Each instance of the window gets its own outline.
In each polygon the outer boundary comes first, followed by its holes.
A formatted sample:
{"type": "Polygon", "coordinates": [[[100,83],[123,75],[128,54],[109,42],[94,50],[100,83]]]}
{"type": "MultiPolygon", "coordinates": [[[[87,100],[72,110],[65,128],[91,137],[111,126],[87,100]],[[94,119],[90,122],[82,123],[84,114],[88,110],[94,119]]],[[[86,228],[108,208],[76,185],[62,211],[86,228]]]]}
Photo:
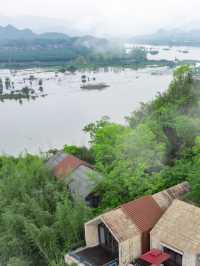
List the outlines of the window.
{"type": "Polygon", "coordinates": [[[170,259],[163,265],[167,266],[182,266],[182,255],[166,247],[163,247],[163,251],[170,255],[170,259]]]}
{"type": "Polygon", "coordinates": [[[118,257],[118,244],[117,242],[111,233],[106,226],[102,223],[98,225],[99,235],[99,241],[101,246],[108,251],[111,252],[114,257],[118,257]]]}

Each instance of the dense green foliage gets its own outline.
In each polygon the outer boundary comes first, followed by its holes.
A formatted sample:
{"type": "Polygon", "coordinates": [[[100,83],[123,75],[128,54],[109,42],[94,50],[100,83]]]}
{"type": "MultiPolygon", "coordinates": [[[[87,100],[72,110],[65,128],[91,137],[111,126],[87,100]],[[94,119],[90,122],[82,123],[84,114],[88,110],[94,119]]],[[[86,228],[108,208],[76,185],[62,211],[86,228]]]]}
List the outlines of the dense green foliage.
{"type": "MultiPolygon", "coordinates": [[[[32,37],[12,39],[0,40],[0,66],[3,67],[14,67],[12,68],[31,66],[38,66],[39,63],[42,66],[59,66],[61,71],[63,72],[67,70],[73,72],[77,69],[101,67],[111,66],[132,67],[136,68],[140,67],[144,67],[148,65],[167,65],[171,66],[175,63],[166,60],[154,61],[147,60],[147,51],[143,48],[134,48],[128,54],[125,49],[125,48],[115,44],[111,44],[108,40],[90,36],[76,37],[72,38],[56,34],[33,35],[32,37]]],[[[19,34],[15,28],[16,36],[19,34]]],[[[20,31],[20,36],[25,33],[20,31]]],[[[0,36],[1,34],[1,27],[0,29],[0,36]]]]}
{"type": "Polygon", "coordinates": [[[63,261],[64,253],[75,245],[80,245],[80,241],[83,240],[83,222],[88,219],[89,211],[85,206],[78,202],[74,203],[71,199],[66,188],[62,183],[57,181],[44,166],[43,161],[39,158],[28,155],[17,159],[10,157],[1,157],[0,160],[0,257],[1,265],[17,266],[28,265],[43,266],[48,265],[57,266],[64,265],[63,261]]]}
{"type": "Polygon", "coordinates": [[[84,130],[90,135],[90,149],[73,146],[64,146],[65,151],[96,165],[96,169],[102,173],[103,178],[96,188],[96,193],[100,194],[102,199],[101,205],[97,210],[91,211],[79,202],[74,202],[66,186],[61,182],[55,179],[45,166],[42,159],[34,156],[27,155],[23,157],[16,158],[4,156],[0,157],[0,257],[1,265],[19,266],[28,265],[41,265],[59,266],[63,265],[63,255],[69,250],[79,245],[84,238],[83,231],[83,223],[92,215],[117,206],[120,204],[147,194],[151,194],[188,179],[192,187],[192,192],[187,198],[200,205],[200,179],[199,175],[200,169],[200,81],[194,79],[192,70],[187,66],[183,66],[174,72],[174,79],[169,88],[165,93],[157,95],[156,99],[149,103],[141,105],[140,109],[131,114],[127,119],[127,126],[113,123],[106,117],[101,120],[86,126],[84,130]]]}
{"type": "Polygon", "coordinates": [[[74,60],[80,55],[88,55],[88,49],[81,46],[77,47],[72,43],[65,40],[35,39],[27,41],[21,40],[13,42],[6,44],[0,45],[0,63],[5,63],[3,62],[12,63],[33,62],[37,61],[38,62],[65,62],[69,61],[74,60]]]}
{"type": "Polygon", "coordinates": [[[71,154],[82,160],[87,162],[91,164],[94,164],[95,163],[94,156],[93,156],[91,151],[86,147],[82,146],[84,147],[78,147],[74,145],[65,145],[64,147],[64,151],[67,153],[71,154]]]}
{"type": "Polygon", "coordinates": [[[84,130],[90,134],[91,142],[91,151],[96,161],[96,165],[99,170],[104,173],[105,178],[98,188],[99,192],[102,197],[102,204],[101,208],[106,208],[115,207],[121,203],[138,197],[142,195],[152,193],[185,180],[189,180],[195,186],[193,191],[195,200],[200,202],[200,191],[197,185],[199,181],[197,164],[198,160],[198,152],[194,153],[198,148],[200,132],[199,106],[200,98],[200,81],[192,79],[192,70],[187,66],[183,66],[174,71],[174,79],[167,91],[161,95],[159,94],[154,101],[146,104],[142,104],[140,109],[134,112],[131,116],[127,118],[128,124],[127,126],[118,125],[110,122],[106,119],[89,125],[84,130]]]}

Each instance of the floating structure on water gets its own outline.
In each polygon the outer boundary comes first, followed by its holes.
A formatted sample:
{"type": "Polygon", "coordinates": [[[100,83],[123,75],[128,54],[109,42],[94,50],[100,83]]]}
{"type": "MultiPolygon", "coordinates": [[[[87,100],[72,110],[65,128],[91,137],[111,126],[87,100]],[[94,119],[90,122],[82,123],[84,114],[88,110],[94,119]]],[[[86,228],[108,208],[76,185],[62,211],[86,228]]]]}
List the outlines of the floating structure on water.
{"type": "Polygon", "coordinates": [[[179,54],[180,53],[186,54],[190,52],[187,50],[178,50],[179,54]]]}
{"type": "Polygon", "coordinates": [[[96,77],[91,77],[84,75],[81,76],[82,85],[80,87],[81,89],[92,90],[101,90],[106,88],[110,86],[109,85],[103,82],[96,82],[96,77]]]}
{"type": "Polygon", "coordinates": [[[109,85],[105,83],[88,83],[90,84],[81,85],[81,89],[94,90],[99,90],[104,89],[108,87],[109,87],[109,85]]]}

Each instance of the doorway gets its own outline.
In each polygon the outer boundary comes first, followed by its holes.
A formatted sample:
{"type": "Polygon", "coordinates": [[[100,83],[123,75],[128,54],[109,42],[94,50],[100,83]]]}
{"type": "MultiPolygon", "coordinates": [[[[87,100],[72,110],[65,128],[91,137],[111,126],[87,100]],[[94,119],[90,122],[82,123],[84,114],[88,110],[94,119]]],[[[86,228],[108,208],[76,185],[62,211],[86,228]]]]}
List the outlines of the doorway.
{"type": "Polygon", "coordinates": [[[113,258],[118,258],[119,253],[118,250],[118,244],[116,240],[113,236],[109,230],[105,225],[105,224],[102,223],[98,225],[99,239],[100,246],[101,246],[106,250],[110,252],[112,254],[113,258]]]}

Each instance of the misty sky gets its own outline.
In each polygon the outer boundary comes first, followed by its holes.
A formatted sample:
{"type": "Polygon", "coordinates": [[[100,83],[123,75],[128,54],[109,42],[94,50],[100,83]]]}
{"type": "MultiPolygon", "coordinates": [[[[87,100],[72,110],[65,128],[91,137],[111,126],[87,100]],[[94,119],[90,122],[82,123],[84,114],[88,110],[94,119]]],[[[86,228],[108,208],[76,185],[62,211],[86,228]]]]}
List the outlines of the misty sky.
{"type": "Polygon", "coordinates": [[[104,34],[121,35],[130,35],[148,33],[163,27],[176,27],[186,25],[192,21],[199,20],[200,0],[128,0],[0,0],[0,14],[6,16],[19,16],[26,15],[37,16],[61,19],[65,20],[69,28],[69,23],[73,27],[79,28],[85,32],[93,31],[100,35],[104,34]]]}

